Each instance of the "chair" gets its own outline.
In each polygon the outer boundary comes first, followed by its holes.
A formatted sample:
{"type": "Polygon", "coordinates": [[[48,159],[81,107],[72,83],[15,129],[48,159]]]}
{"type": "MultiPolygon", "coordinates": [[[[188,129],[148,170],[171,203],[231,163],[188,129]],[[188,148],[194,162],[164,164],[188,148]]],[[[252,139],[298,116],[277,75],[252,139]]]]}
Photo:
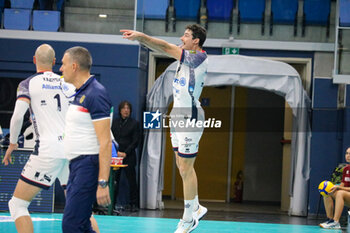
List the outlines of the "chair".
{"type": "Polygon", "coordinates": [[[208,16],[209,20],[214,20],[227,21],[231,19],[231,15],[235,0],[207,0],[207,6],[206,4],[208,11],[208,16]]]}
{"type": "Polygon", "coordinates": [[[303,11],[304,12],[303,19],[303,25],[302,34],[304,37],[305,33],[305,26],[308,25],[318,25],[327,26],[327,36],[329,36],[330,15],[331,1],[332,0],[304,0],[303,11]]]}
{"type": "Polygon", "coordinates": [[[240,24],[241,22],[254,23],[261,23],[262,27],[262,35],[264,32],[264,22],[265,16],[264,18],[265,12],[265,0],[240,0],[238,4],[238,19],[237,32],[239,35],[240,31],[240,24]]]}
{"type": "Polygon", "coordinates": [[[33,9],[34,0],[11,0],[11,8],[16,9],[33,9]]]}
{"type": "Polygon", "coordinates": [[[252,23],[260,22],[262,21],[264,17],[265,7],[265,0],[244,0],[246,1],[241,0],[238,4],[239,14],[240,21],[245,22],[254,22],[252,23]]]}
{"type": "Polygon", "coordinates": [[[200,0],[175,0],[174,4],[176,16],[176,19],[185,20],[197,20],[198,18],[198,14],[200,6],[200,0]]]}
{"type": "Polygon", "coordinates": [[[350,27],[350,0],[340,0],[339,3],[339,26],[346,27],[350,27]]]}
{"type": "Polygon", "coordinates": [[[139,0],[140,5],[138,5],[138,16],[142,16],[142,15],[147,19],[165,19],[167,7],[168,7],[168,0],[146,0],[148,1],[144,3],[146,4],[141,4],[144,2],[140,1],[139,0]]]}
{"type": "Polygon", "coordinates": [[[34,10],[33,13],[33,30],[38,31],[58,31],[60,27],[60,12],[58,11],[50,11],[38,10],[34,10]]]}
{"type": "Polygon", "coordinates": [[[28,30],[30,26],[30,24],[31,10],[23,9],[11,9],[5,8],[4,11],[4,28],[7,29],[26,30],[28,30]]]}
{"type": "Polygon", "coordinates": [[[289,1],[281,0],[272,0],[271,5],[271,9],[273,21],[275,23],[288,24],[292,24],[295,22],[297,14],[298,8],[298,0],[287,0],[289,1]]]}
{"type": "Polygon", "coordinates": [[[272,35],[272,25],[275,24],[294,24],[294,35],[296,35],[297,31],[297,18],[298,4],[298,0],[287,0],[289,1],[281,0],[271,0],[271,12],[270,31],[270,35],[272,35]]]}
{"type": "Polygon", "coordinates": [[[329,21],[330,9],[331,5],[331,0],[304,0],[303,13],[304,11],[305,17],[305,23],[308,24],[326,25],[329,21]]]}

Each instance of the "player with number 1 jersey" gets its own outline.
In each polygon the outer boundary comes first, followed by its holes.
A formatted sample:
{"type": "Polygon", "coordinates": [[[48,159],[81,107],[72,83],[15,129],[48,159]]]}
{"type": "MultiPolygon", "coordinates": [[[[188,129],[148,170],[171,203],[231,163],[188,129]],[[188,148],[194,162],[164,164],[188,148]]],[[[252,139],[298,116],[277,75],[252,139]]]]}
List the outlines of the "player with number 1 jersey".
{"type": "Polygon", "coordinates": [[[49,188],[57,176],[60,178],[61,185],[66,185],[69,173],[66,160],[64,155],[63,140],[65,124],[65,117],[68,107],[70,99],[65,96],[63,92],[75,88],[71,84],[67,84],[60,76],[50,71],[39,72],[26,79],[19,84],[17,95],[17,99],[26,98],[30,101],[29,108],[34,129],[35,139],[36,143],[32,154],[22,173],[20,178],[26,182],[45,189],[49,188]],[[48,169],[43,169],[49,166],[41,166],[43,162],[49,162],[53,165],[48,169]],[[51,163],[52,159],[59,159],[60,163],[55,162],[56,166],[51,163]]]}
{"type": "MultiPolygon", "coordinates": [[[[34,153],[40,156],[44,156],[58,158],[65,158],[63,152],[63,138],[65,117],[69,104],[69,100],[61,91],[61,85],[64,81],[63,78],[52,72],[41,72],[33,75],[20,83],[17,92],[17,98],[27,98],[31,101],[29,107],[32,118],[36,139],[36,144],[34,153]]],[[[68,84],[64,83],[64,87],[68,87],[68,84]]]]}

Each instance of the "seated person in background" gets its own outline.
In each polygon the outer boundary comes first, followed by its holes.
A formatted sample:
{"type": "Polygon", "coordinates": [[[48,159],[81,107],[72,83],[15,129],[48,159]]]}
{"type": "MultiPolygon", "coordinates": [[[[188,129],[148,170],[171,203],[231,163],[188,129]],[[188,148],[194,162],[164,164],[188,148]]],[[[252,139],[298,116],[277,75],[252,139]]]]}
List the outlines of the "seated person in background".
{"type": "MultiPolygon", "coordinates": [[[[342,229],[339,222],[344,206],[345,205],[350,207],[350,165],[347,165],[343,171],[342,180],[340,185],[335,185],[331,189],[331,194],[324,197],[324,204],[328,220],[325,222],[320,224],[320,227],[328,229],[342,229]],[[335,207],[334,204],[334,199],[335,201],[335,207]]],[[[350,164],[350,146],[346,151],[345,156],[346,162],[350,164]]]]}
{"type": "Polygon", "coordinates": [[[138,205],[138,190],[136,176],[136,172],[135,168],[137,163],[137,158],[135,149],[138,145],[140,134],[139,123],[135,119],[131,118],[132,106],[128,101],[122,101],[119,105],[119,118],[114,119],[112,125],[112,132],[115,139],[119,143],[118,157],[123,157],[123,164],[127,164],[128,166],[124,168],[120,169],[116,172],[116,176],[117,186],[115,194],[115,200],[117,199],[118,191],[118,185],[120,178],[121,171],[124,170],[128,181],[129,187],[129,199],[130,209],[132,212],[137,211],[138,205]]]}

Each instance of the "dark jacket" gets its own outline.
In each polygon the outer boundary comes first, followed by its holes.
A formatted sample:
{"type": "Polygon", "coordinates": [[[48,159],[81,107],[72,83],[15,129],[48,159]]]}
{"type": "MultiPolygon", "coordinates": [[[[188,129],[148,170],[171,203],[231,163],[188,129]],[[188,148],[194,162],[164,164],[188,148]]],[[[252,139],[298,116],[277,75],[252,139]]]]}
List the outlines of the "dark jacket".
{"type": "Polygon", "coordinates": [[[134,119],[130,117],[125,119],[119,118],[114,119],[112,125],[112,132],[115,139],[118,142],[119,146],[119,151],[121,152],[125,152],[127,155],[127,157],[131,156],[136,155],[135,150],[137,147],[139,142],[140,136],[140,132],[139,123],[134,119]]]}

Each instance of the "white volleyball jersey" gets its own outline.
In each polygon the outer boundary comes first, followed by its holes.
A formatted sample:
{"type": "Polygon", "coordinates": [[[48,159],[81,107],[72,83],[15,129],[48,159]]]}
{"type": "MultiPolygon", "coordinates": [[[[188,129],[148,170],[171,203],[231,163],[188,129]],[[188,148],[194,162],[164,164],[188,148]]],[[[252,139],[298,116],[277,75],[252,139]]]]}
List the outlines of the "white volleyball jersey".
{"type": "Polygon", "coordinates": [[[194,112],[197,108],[201,108],[199,100],[204,84],[204,80],[207,73],[208,61],[206,52],[202,51],[197,51],[183,50],[181,58],[179,62],[173,82],[173,98],[174,96],[173,112],[179,113],[183,113],[192,117],[197,118],[194,112]]]}
{"type": "Polygon", "coordinates": [[[17,92],[17,98],[26,98],[30,100],[30,105],[29,107],[34,128],[34,132],[36,137],[36,143],[33,154],[35,155],[59,158],[64,158],[63,137],[65,125],[65,117],[68,107],[70,99],[65,96],[62,91],[62,88],[68,92],[75,89],[73,85],[65,83],[64,82],[63,78],[52,72],[40,72],[26,79],[20,83],[17,92]]]}

